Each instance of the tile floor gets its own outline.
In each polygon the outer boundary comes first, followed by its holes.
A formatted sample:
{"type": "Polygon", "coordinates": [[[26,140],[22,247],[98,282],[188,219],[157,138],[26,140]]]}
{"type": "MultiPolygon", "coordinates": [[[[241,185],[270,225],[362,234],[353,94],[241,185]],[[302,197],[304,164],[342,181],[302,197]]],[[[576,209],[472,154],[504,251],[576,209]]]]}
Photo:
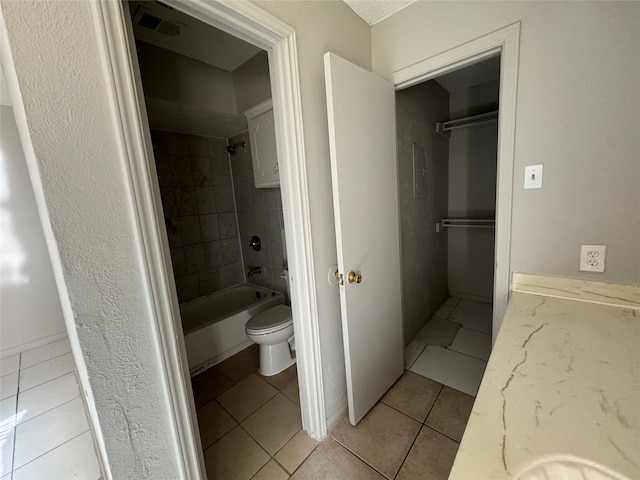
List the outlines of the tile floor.
{"type": "Polygon", "coordinates": [[[27,480],[80,478],[88,480],[98,480],[101,475],[90,429],[75,372],[75,367],[67,338],[2,359],[0,363],[0,396],[0,480],[27,480]]]}
{"type": "Polygon", "coordinates": [[[346,414],[322,443],[308,437],[301,429],[297,378],[295,366],[274,377],[263,377],[257,373],[259,351],[256,346],[247,349],[192,379],[207,473],[209,480],[347,479],[422,479],[445,480],[448,476],[473,404],[473,397],[412,372],[407,371],[355,428],[350,425],[346,414]]]}
{"type": "Polygon", "coordinates": [[[476,396],[491,351],[492,305],[484,303],[450,297],[418,333],[414,339],[405,349],[405,367],[411,371],[473,396],[476,396]]]}

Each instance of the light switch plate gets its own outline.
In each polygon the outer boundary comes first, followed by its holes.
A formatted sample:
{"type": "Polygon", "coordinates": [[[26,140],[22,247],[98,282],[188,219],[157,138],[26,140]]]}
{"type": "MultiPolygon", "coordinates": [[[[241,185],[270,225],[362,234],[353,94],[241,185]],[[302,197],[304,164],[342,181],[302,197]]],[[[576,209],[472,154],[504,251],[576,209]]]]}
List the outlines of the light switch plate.
{"type": "Polygon", "coordinates": [[[524,189],[538,189],[542,188],[542,183],[543,165],[531,165],[525,166],[524,189]]]}

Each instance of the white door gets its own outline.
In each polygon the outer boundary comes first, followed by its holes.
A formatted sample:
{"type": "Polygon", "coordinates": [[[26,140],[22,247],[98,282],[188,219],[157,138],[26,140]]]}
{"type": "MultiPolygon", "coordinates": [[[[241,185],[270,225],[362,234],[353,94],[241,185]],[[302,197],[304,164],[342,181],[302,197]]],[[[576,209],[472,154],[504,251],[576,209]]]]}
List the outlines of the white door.
{"type": "Polygon", "coordinates": [[[397,180],[395,109],[395,91],[391,83],[329,52],[324,56],[329,129],[338,265],[344,284],[340,286],[340,294],[350,423],[356,425],[403,373],[403,345],[397,180]],[[348,277],[350,272],[354,272],[352,284],[348,277]],[[361,282],[357,284],[357,275],[361,275],[361,282]]]}

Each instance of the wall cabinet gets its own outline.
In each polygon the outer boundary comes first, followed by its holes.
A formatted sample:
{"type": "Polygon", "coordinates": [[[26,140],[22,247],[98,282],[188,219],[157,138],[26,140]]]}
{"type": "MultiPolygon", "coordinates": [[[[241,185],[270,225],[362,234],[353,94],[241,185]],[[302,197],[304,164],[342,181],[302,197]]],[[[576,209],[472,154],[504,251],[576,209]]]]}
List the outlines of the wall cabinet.
{"type": "Polygon", "coordinates": [[[275,127],[272,102],[270,99],[259,104],[245,112],[248,122],[249,135],[255,184],[256,188],[278,187],[280,183],[279,180],[279,166],[276,145],[275,127]]]}

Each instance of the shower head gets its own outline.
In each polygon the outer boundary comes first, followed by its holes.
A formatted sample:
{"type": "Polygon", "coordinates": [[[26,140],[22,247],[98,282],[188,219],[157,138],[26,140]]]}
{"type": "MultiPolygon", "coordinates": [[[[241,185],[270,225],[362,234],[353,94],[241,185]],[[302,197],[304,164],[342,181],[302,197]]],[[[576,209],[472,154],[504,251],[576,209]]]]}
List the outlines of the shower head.
{"type": "Polygon", "coordinates": [[[245,142],[241,142],[234,145],[227,145],[226,148],[229,154],[234,154],[237,147],[239,146],[246,147],[246,143],[245,142]]]}

